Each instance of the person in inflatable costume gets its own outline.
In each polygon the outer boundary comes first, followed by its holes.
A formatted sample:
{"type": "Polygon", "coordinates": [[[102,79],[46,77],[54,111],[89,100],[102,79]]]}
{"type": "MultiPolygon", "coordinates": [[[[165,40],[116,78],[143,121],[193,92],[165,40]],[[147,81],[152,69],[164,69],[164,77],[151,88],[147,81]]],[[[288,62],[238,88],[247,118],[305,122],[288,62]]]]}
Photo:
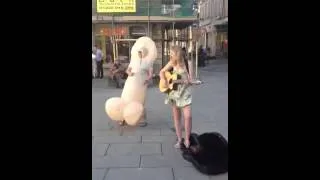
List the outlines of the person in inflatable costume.
{"type": "Polygon", "coordinates": [[[127,124],[133,126],[140,124],[140,126],[145,126],[148,124],[145,122],[146,116],[144,104],[145,104],[145,99],[148,82],[152,79],[153,69],[153,63],[157,56],[157,52],[155,43],[148,37],[140,37],[133,46],[131,50],[131,58],[130,63],[127,70],[128,77],[126,81],[122,92],[121,97],[113,97],[107,100],[105,104],[105,109],[107,114],[111,119],[115,121],[119,121],[121,125],[127,124]]]}

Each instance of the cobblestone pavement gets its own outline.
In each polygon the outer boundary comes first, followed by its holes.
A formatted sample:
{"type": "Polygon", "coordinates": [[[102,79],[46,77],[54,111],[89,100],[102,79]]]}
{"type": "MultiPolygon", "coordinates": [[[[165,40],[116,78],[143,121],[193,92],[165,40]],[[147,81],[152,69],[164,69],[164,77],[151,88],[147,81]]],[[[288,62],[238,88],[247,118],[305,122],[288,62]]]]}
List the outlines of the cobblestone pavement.
{"type": "MultiPolygon", "coordinates": [[[[106,100],[111,97],[116,97],[121,95],[121,89],[116,89],[113,84],[108,84],[107,80],[93,80],[92,97],[92,179],[95,180],[195,180],[228,180],[228,174],[216,176],[209,176],[203,175],[196,171],[192,165],[184,160],[178,150],[173,147],[176,139],[175,135],[170,129],[173,125],[171,120],[170,107],[164,104],[164,95],[159,92],[157,88],[153,87],[149,88],[146,102],[148,126],[143,128],[137,127],[119,127],[108,118],[104,110],[104,104],[106,100]]],[[[227,61],[216,61],[203,68],[199,72],[204,84],[194,87],[192,112],[193,114],[193,132],[199,133],[216,131],[228,138],[228,82],[227,61]]]]}

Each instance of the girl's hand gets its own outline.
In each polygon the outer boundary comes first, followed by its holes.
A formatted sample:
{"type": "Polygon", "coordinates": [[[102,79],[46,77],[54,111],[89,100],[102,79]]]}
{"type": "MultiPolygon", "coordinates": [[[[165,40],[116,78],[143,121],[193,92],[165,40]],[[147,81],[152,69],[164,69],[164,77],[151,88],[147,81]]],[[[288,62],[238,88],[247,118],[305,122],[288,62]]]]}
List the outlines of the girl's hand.
{"type": "Polygon", "coordinates": [[[131,72],[132,68],[130,66],[127,70],[128,77],[129,76],[133,76],[134,74],[135,73],[131,72]]]}
{"type": "Polygon", "coordinates": [[[128,71],[128,76],[133,76],[134,74],[134,73],[130,71],[129,73],[128,71]]]}

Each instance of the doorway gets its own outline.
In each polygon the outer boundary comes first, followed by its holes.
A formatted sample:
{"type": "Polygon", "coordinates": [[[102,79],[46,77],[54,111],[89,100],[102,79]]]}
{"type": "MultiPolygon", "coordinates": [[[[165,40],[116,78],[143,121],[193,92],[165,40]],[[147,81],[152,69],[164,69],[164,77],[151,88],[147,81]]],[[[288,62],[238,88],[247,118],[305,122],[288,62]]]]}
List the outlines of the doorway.
{"type": "Polygon", "coordinates": [[[134,44],[136,40],[137,39],[115,39],[113,46],[114,46],[115,52],[114,57],[115,55],[115,59],[117,59],[121,62],[119,63],[129,64],[131,56],[131,49],[134,44]]]}

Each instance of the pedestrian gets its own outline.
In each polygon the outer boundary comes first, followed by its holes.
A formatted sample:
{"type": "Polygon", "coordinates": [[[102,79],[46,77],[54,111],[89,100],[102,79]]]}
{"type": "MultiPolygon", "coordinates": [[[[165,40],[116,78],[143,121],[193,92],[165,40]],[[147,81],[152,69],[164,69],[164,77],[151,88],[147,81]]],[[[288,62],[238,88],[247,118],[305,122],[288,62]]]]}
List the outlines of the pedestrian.
{"type": "Polygon", "coordinates": [[[228,55],[228,40],[226,40],[228,39],[224,40],[223,46],[224,52],[223,50],[224,57],[226,57],[227,59],[228,55]]]}
{"type": "Polygon", "coordinates": [[[97,78],[103,79],[104,75],[103,70],[103,54],[101,49],[100,46],[96,45],[95,48],[96,46],[96,51],[95,56],[96,54],[96,60],[97,74],[97,78]]]}
{"type": "Polygon", "coordinates": [[[97,74],[96,72],[97,68],[96,63],[96,54],[95,56],[94,51],[92,51],[92,78],[96,78],[97,74]]]}
{"type": "Polygon", "coordinates": [[[202,45],[201,44],[198,50],[198,67],[204,67],[205,65],[205,53],[202,45]]]}
{"type": "Polygon", "coordinates": [[[177,90],[169,92],[165,100],[165,104],[170,104],[172,107],[173,118],[175,127],[176,134],[179,141],[175,144],[175,148],[181,148],[184,142],[185,148],[189,148],[190,144],[190,137],[192,125],[191,104],[192,103],[191,84],[192,79],[188,72],[187,67],[184,61],[182,49],[178,46],[173,46],[170,50],[170,60],[165,67],[161,69],[160,74],[160,78],[165,81],[167,81],[164,75],[165,72],[172,68],[173,68],[173,72],[179,74],[184,82],[184,83],[179,84],[177,90]],[[182,132],[180,118],[181,120],[181,111],[184,117],[185,133],[185,138],[183,143],[182,136],[182,132]]]}

